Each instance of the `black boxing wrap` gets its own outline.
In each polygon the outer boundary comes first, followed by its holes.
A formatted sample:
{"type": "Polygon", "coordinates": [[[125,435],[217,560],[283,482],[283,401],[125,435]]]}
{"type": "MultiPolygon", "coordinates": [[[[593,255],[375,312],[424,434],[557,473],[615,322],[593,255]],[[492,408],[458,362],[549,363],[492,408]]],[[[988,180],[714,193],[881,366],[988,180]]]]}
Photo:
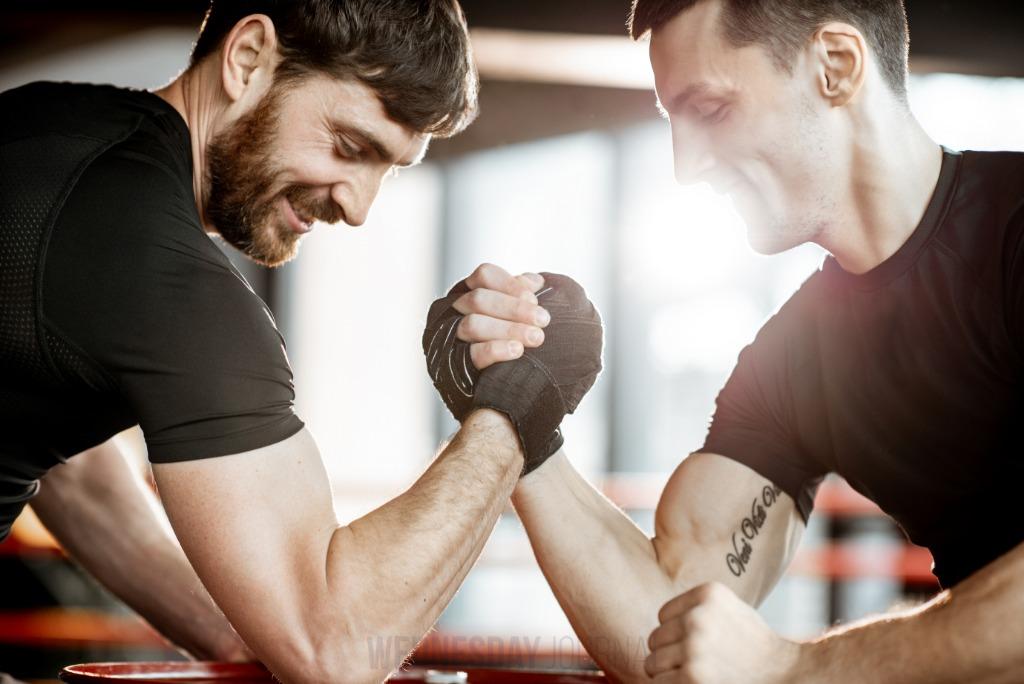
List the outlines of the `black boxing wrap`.
{"type": "Polygon", "coordinates": [[[481,373],[473,364],[470,357],[470,344],[457,338],[457,329],[464,316],[452,307],[454,302],[471,289],[461,280],[451,288],[445,297],[435,300],[429,309],[422,341],[428,373],[437,391],[454,418],[461,422],[473,408],[474,386],[481,373]]]}
{"type": "Polygon", "coordinates": [[[496,364],[480,373],[469,360],[469,344],[457,339],[455,332],[462,316],[450,306],[469,289],[461,282],[431,307],[423,342],[429,372],[435,386],[451,412],[460,421],[474,408],[491,408],[505,413],[514,424],[523,446],[525,459],[523,474],[532,471],[560,448],[564,440],[558,427],[565,414],[573,413],[600,373],[603,333],[600,315],[579,285],[566,276],[544,273],[545,286],[537,295],[539,303],[551,314],[551,321],[545,330],[545,342],[537,349],[527,349],[519,359],[496,364]]]}

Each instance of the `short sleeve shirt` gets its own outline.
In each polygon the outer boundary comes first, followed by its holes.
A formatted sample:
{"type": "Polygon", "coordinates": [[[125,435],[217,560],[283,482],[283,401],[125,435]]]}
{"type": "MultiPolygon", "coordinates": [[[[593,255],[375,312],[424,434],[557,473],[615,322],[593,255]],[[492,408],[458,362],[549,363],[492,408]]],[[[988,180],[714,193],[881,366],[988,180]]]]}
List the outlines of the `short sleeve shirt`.
{"type": "Polygon", "coordinates": [[[172,106],[151,93],[92,85],[32,84],[0,95],[0,271],[0,405],[4,410],[4,433],[0,440],[0,500],[15,481],[29,485],[49,467],[137,423],[143,430],[151,462],[164,462],[205,458],[251,450],[286,439],[303,427],[293,410],[294,388],[284,342],[268,309],[202,228],[194,198],[189,131],[172,106]]]}
{"type": "Polygon", "coordinates": [[[1019,483],[1024,475],[1024,387],[1024,153],[944,152],[938,184],[920,225],[894,255],[864,275],[849,274],[831,257],[763,327],[752,344],[742,351],[734,371],[717,398],[712,424],[702,450],[740,461],[776,483],[794,499],[805,518],[811,512],[816,486],[825,474],[835,471],[892,516],[915,543],[928,547],[935,558],[935,575],[949,587],[1024,541],[1024,520],[1016,513],[1019,483]]]}

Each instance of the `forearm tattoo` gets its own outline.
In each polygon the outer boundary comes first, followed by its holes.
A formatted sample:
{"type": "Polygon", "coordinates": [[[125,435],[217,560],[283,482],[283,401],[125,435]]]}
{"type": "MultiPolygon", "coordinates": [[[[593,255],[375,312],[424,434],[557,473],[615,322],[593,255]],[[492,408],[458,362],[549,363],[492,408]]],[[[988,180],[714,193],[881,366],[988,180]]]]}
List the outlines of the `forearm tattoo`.
{"type": "Polygon", "coordinates": [[[776,502],[783,490],[770,484],[764,487],[760,495],[752,501],[750,515],[742,520],[737,531],[732,534],[732,551],[726,555],[726,563],[731,573],[736,577],[741,577],[747,570],[753,550],[752,542],[758,536],[761,529],[765,524],[769,510],[776,502]]]}

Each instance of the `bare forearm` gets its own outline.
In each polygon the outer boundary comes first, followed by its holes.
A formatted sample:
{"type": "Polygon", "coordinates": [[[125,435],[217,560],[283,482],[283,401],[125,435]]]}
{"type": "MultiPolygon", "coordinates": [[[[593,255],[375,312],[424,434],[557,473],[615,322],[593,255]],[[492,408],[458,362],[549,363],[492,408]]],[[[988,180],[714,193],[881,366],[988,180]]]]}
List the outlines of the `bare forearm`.
{"type": "Polygon", "coordinates": [[[644,679],[643,662],[647,652],[646,638],[658,623],[657,611],[678,589],[659,563],[651,540],[624,514],[583,479],[562,454],[557,454],[541,469],[523,480],[513,495],[513,502],[526,529],[538,561],[556,596],[591,656],[608,672],[623,682],[644,679]]]}
{"type": "Polygon", "coordinates": [[[329,547],[327,563],[327,593],[345,604],[337,606],[347,615],[358,616],[359,624],[348,628],[350,644],[369,658],[390,644],[404,643],[390,663],[372,662],[370,668],[388,670],[398,665],[407,652],[434,624],[475,561],[506,504],[523,465],[517,434],[504,416],[493,411],[479,411],[468,417],[462,429],[426,473],[405,493],[366,516],[336,531],[329,547]]]}
{"type": "Polygon", "coordinates": [[[874,681],[893,681],[934,684],[972,682],[979,684],[997,684],[1024,681],[1024,545],[1021,545],[952,589],[942,593],[923,607],[898,616],[888,616],[834,632],[804,646],[799,676],[791,681],[836,683],[874,681]]]}
{"type": "Polygon", "coordinates": [[[166,637],[195,657],[210,659],[239,659],[248,656],[247,651],[203,586],[159,513],[156,498],[130,469],[118,449],[115,440],[78,455],[49,473],[33,506],[40,518],[69,554],[115,595],[136,611],[166,637]]]}

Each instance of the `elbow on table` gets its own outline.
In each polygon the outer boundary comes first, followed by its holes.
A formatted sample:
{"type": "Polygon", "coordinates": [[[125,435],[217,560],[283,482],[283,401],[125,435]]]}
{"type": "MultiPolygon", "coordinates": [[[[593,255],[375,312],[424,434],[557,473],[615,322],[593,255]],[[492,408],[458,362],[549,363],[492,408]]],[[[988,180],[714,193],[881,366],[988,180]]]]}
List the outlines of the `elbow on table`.
{"type": "Polygon", "coordinates": [[[287,656],[279,660],[283,670],[279,678],[286,684],[327,684],[367,684],[383,682],[400,667],[424,635],[408,635],[408,626],[404,630],[399,626],[405,623],[397,616],[383,616],[373,610],[364,597],[346,591],[347,598],[341,604],[343,608],[326,600],[315,606],[308,606],[303,628],[288,636],[287,656]],[[281,676],[292,673],[292,679],[281,676]]]}
{"type": "Polygon", "coordinates": [[[352,531],[348,525],[336,529],[329,544],[326,581],[316,593],[304,597],[302,613],[291,623],[302,625],[286,635],[287,643],[274,650],[283,656],[276,658],[279,668],[270,668],[284,684],[367,684],[384,681],[399,668],[424,635],[409,635],[410,626],[418,623],[414,609],[400,607],[396,610],[393,603],[382,604],[379,592],[361,571],[361,564],[352,560],[360,557],[360,553],[343,551],[342,547],[351,543],[352,531]]]}
{"type": "Polygon", "coordinates": [[[293,642],[281,651],[290,654],[280,658],[277,667],[269,667],[275,676],[284,684],[378,684],[387,680],[390,675],[402,665],[412,646],[404,650],[388,637],[346,635],[317,635],[293,642]]]}

